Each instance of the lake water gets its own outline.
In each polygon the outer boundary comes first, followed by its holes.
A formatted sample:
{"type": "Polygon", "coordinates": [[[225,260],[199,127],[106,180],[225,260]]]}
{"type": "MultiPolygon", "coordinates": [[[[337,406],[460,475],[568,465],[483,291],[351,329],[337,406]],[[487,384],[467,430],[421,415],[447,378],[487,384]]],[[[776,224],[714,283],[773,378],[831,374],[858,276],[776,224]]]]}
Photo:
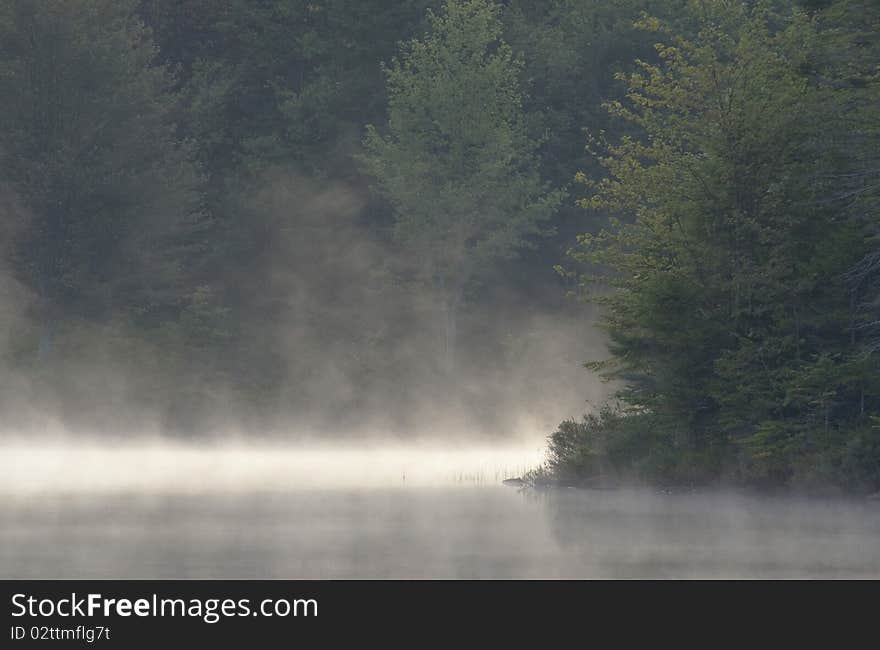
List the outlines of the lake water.
{"type": "Polygon", "coordinates": [[[486,449],[309,449],[178,448],[24,447],[6,448],[0,459],[0,575],[4,578],[854,578],[880,578],[880,504],[871,501],[774,498],[712,493],[669,495],[648,491],[519,490],[498,485],[501,477],[534,460],[535,448],[498,449],[494,464],[486,449]]]}

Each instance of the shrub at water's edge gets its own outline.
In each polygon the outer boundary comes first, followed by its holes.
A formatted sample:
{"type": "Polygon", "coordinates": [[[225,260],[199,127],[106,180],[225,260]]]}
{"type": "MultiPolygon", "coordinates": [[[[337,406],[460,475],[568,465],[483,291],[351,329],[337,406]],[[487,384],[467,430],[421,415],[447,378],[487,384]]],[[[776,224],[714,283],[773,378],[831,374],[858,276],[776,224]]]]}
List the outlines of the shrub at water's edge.
{"type": "Polygon", "coordinates": [[[808,440],[809,444],[792,441],[791,446],[769,453],[759,445],[735,442],[709,445],[699,444],[699,436],[679,434],[672,423],[649,413],[628,413],[618,404],[606,404],[598,412],[585,415],[580,421],[566,420],[548,437],[547,459],[544,465],[523,477],[532,486],[610,487],[625,484],[667,488],[724,487],[736,486],[767,490],[783,489],[806,493],[875,494],[880,488],[880,429],[870,426],[838,432],[826,432],[820,428],[803,432],[802,440],[808,440]]]}

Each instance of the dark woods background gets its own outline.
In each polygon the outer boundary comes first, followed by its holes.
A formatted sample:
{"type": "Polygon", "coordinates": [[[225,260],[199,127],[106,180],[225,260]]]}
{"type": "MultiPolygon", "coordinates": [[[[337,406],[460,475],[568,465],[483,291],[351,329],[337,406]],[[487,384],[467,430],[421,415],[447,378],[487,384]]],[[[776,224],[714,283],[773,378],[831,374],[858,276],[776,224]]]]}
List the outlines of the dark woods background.
{"type": "Polygon", "coordinates": [[[612,397],[584,421],[568,421],[552,436],[550,474],[566,482],[611,476],[674,483],[736,482],[874,491],[880,486],[878,338],[878,34],[879,4],[871,0],[743,2],[724,1],[422,1],[0,0],[0,217],[2,225],[0,403],[8,426],[129,430],[149,428],[189,435],[235,430],[418,431],[461,428],[510,433],[528,423],[560,420],[612,397]]]}

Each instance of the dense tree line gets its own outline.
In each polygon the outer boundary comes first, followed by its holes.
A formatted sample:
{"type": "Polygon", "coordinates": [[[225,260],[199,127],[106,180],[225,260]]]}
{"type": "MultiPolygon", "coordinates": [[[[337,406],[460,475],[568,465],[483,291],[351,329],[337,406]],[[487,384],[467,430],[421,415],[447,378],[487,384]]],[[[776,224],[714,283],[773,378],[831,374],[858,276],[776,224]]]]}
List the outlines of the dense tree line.
{"type": "Polygon", "coordinates": [[[81,413],[83,401],[142,406],[175,430],[204,426],[219,409],[261,419],[324,412],[351,422],[392,402],[463,400],[492,420],[503,405],[473,387],[492,384],[503,395],[513,359],[528,341],[528,317],[540,314],[563,320],[582,310],[566,291],[594,303],[611,355],[587,365],[607,379],[614,397],[582,422],[566,421],[551,438],[551,469],[566,480],[584,481],[609,474],[670,483],[728,481],[766,485],[821,484],[866,491],[880,485],[880,386],[876,356],[880,348],[880,249],[877,243],[878,173],[878,5],[870,0],[615,0],[610,2],[489,0],[260,0],[0,0],[0,214],[2,225],[3,402],[7,407],[38,398],[61,413],[81,413]]]}
{"type": "Polygon", "coordinates": [[[630,24],[645,2],[598,6],[577,2],[509,3],[381,2],[78,0],[62,3],[4,0],[0,5],[0,82],[6,107],[0,129],[3,223],[4,402],[13,410],[36,397],[68,416],[85,412],[82,401],[114,406],[141,404],[178,430],[197,423],[219,407],[236,414],[321,411],[351,416],[394,402],[454,400],[463,394],[491,419],[494,403],[478,385],[498,385],[498,403],[504,402],[502,385],[477,379],[501,376],[534,336],[525,323],[535,314],[570,312],[552,267],[584,220],[570,198],[562,199],[582,156],[581,128],[617,83],[607,72],[650,45],[630,24]],[[395,106],[419,106],[429,113],[404,128],[448,129],[467,115],[471,121],[446,164],[447,182],[419,203],[402,204],[379,169],[380,153],[368,143],[415,141],[420,136],[398,130],[395,106]],[[434,100],[402,93],[391,72],[396,66],[431,90],[433,71],[418,69],[414,53],[434,42],[459,67],[445,87],[432,90],[434,100]],[[431,203],[440,225],[433,232],[413,214],[431,203]],[[444,217],[459,220],[458,244],[441,233],[444,217]],[[475,379],[466,384],[451,376],[455,347],[463,348],[456,372],[475,379]],[[572,81],[570,66],[589,65],[583,84],[572,81]],[[472,200],[488,206],[443,217],[472,200]],[[455,173],[469,185],[467,198],[453,187],[455,173]],[[474,247],[468,219],[482,220],[474,247]],[[517,225],[506,222],[507,210],[518,211],[517,225]],[[482,169],[474,178],[455,169],[482,169]]]}
{"type": "Polygon", "coordinates": [[[831,3],[822,11],[807,11],[780,3],[717,3],[694,4],[690,31],[647,16],[638,24],[656,34],[659,62],[640,62],[637,71],[620,77],[628,86],[627,98],[607,103],[610,114],[637,127],[637,135],[608,140],[599,133],[591,142],[607,174],[601,179],[578,175],[592,193],[580,203],[586,208],[614,215],[606,229],[581,236],[570,258],[590,266],[579,281],[604,308],[601,324],[609,333],[611,357],[588,366],[619,382],[618,401],[580,423],[566,422],[552,438],[554,467],[561,474],[582,478],[615,472],[668,483],[704,483],[720,479],[762,485],[836,486],[873,491],[880,485],[880,432],[877,428],[880,388],[875,343],[876,182],[878,57],[877,3],[831,3]]]}

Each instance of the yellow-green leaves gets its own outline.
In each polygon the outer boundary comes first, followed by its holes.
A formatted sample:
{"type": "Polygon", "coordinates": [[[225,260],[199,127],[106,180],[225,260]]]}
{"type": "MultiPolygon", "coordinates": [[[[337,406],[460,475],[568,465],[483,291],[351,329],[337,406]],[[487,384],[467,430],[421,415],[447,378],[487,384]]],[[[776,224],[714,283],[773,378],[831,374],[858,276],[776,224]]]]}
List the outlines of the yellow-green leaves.
{"type": "Polygon", "coordinates": [[[635,61],[635,72],[617,77],[627,85],[626,100],[606,103],[608,113],[638,128],[635,132],[612,141],[593,137],[587,146],[606,172],[599,180],[580,172],[575,178],[589,194],[579,202],[583,208],[613,216],[601,232],[580,237],[569,258],[584,269],[579,281],[589,299],[604,306],[602,325],[612,339],[610,363],[589,366],[607,378],[626,380],[626,401],[660,416],[688,433],[693,446],[722,444],[748,435],[755,458],[777,458],[777,441],[785,437],[783,457],[790,458],[802,441],[800,434],[816,420],[825,428],[858,416],[846,396],[868,388],[863,376],[849,371],[859,350],[848,330],[855,317],[852,295],[843,282],[848,269],[864,252],[866,226],[833,200],[840,172],[848,166],[839,143],[851,129],[848,100],[809,65],[821,50],[817,22],[799,12],[774,13],[763,3],[756,7],[719,0],[695,4],[690,35],[681,36],[657,19],[644,17],[638,25],[657,34],[656,59],[635,61]]]}

